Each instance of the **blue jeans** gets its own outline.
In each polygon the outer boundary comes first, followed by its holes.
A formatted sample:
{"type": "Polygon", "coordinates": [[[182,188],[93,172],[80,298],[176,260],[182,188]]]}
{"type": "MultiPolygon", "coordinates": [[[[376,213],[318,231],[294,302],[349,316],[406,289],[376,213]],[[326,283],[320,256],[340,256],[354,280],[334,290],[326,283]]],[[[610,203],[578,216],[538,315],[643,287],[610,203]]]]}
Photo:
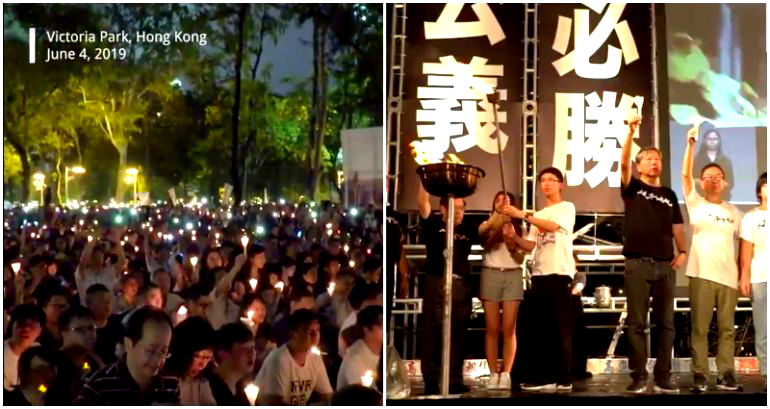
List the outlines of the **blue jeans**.
{"type": "Polygon", "coordinates": [[[752,283],[752,300],[753,320],[755,332],[755,348],[757,356],[759,360],[760,371],[763,376],[767,376],[767,283],[752,283]]]}

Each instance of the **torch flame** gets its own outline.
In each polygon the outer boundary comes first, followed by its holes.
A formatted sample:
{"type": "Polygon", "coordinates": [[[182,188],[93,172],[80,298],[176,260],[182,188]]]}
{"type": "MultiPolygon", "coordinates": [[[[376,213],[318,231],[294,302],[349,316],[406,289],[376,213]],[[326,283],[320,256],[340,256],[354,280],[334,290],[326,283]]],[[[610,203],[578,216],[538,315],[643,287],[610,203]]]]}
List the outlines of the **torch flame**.
{"type": "Polygon", "coordinates": [[[459,164],[465,164],[457,155],[450,153],[447,156],[446,162],[448,163],[459,164]]]}
{"type": "Polygon", "coordinates": [[[412,148],[411,154],[419,165],[426,165],[428,164],[446,162],[446,163],[465,164],[457,155],[450,153],[445,157],[443,153],[433,152],[428,150],[425,142],[419,140],[415,140],[408,145],[412,148]]]}

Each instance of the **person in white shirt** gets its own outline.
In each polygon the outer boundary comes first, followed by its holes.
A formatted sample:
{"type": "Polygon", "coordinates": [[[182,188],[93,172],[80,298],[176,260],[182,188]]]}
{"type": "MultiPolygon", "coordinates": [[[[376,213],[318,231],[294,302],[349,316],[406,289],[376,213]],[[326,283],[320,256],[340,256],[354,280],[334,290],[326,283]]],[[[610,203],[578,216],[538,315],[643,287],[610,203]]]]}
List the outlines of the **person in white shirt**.
{"type": "Polygon", "coordinates": [[[572,314],[572,281],[576,271],[572,241],[576,213],[575,205],[561,199],[564,177],[558,168],[551,167],[541,170],[538,176],[540,187],[546,199],[546,207],[532,215],[515,208],[511,212],[513,217],[522,219],[531,225],[527,238],[523,239],[514,232],[512,237],[518,247],[527,252],[533,252],[532,287],[525,297],[526,309],[532,328],[528,329],[535,338],[529,338],[527,345],[533,349],[525,354],[529,360],[527,368],[529,381],[522,385],[522,389],[528,391],[553,390],[567,392],[572,390],[571,370],[572,356],[572,333],[574,326],[572,314]]]}
{"type": "Polygon", "coordinates": [[[321,356],[310,351],[315,341],[319,336],[320,328],[315,312],[305,309],[299,309],[292,314],[289,319],[289,341],[269,354],[255,380],[255,384],[261,389],[258,398],[258,405],[307,405],[311,394],[315,391],[319,393],[322,404],[329,404],[333,391],[321,356]]]}
{"type": "Polygon", "coordinates": [[[119,273],[125,264],[125,255],[122,246],[118,245],[114,242],[110,242],[111,250],[107,251],[100,245],[98,240],[94,239],[87,243],[83,251],[75,274],[78,292],[80,296],[81,305],[86,305],[86,293],[88,288],[95,284],[102,284],[109,289],[114,297],[119,279],[119,273]],[[105,265],[106,257],[112,254],[112,250],[117,255],[117,259],[115,263],[105,265]]]}
{"type": "Polygon", "coordinates": [[[719,331],[718,350],[716,360],[719,375],[716,387],[721,390],[737,390],[741,387],[735,379],[734,360],[735,339],[734,318],[738,292],[738,271],[735,250],[742,214],[736,207],[722,200],[722,194],[727,184],[724,170],[716,163],[706,164],[700,172],[700,183],[705,195],[701,196],[696,190],[693,174],[694,148],[698,127],[693,127],[688,132],[688,139],[682,166],[682,180],[690,223],[693,228],[692,242],[688,259],[686,274],[689,278],[692,334],[693,390],[697,392],[705,392],[708,388],[707,380],[708,368],[708,333],[715,306],[719,331]]]}
{"type": "Polygon", "coordinates": [[[345,319],[340,327],[338,338],[338,353],[340,357],[344,357],[350,345],[345,337],[350,334],[350,330],[357,322],[357,316],[359,311],[371,305],[383,305],[382,294],[382,287],[378,285],[374,285],[359,283],[353,286],[348,298],[351,306],[353,310],[345,319]]]}
{"type": "Polygon", "coordinates": [[[511,386],[510,373],[512,369],[516,352],[516,321],[520,304],[523,297],[523,282],[521,264],[523,260],[523,254],[517,246],[512,234],[523,235],[519,221],[515,219],[515,201],[513,194],[500,191],[495,196],[490,217],[479,226],[479,236],[485,251],[481,274],[480,297],[484,308],[486,324],[485,350],[490,373],[487,388],[509,390],[511,386]],[[498,346],[501,329],[503,340],[503,365],[498,374],[498,346]],[[500,309],[502,308],[502,329],[500,309]]]}
{"type": "Polygon", "coordinates": [[[768,256],[766,244],[767,236],[766,224],[767,218],[767,193],[766,189],[767,173],[763,173],[758,180],[756,189],[757,195],[760,200],[760,205],[746,214],[742,221],[741,230],[740,258],[741,262],[739,285],[741,293],[745,296],[751,296],[755,334],[755,346],[761,373],[764,378],[766,392],[767,378],[767,276],[768,256]]]}
{"type": "Polygon", "coordinates": [[[383,308],[379,306],[369,306],[359,311],[356,325],[362,329],[363,337],[353,343],[347,352],[339,370],[336,387],[339,390],[349,385],[356,384],[361,384],[368,387],[374,387],[374,382],[376,378],[378,363],[382,352],[383,336],[382,320],[383,316],[383,308]]]}
{"type": "Polygon", "coordinates": [[[26,350],[36,344],[36,340],[40,335],[46,322],[46,318],[45,314],[41,308],[32,304],[21,304],[12,310],[9,326],[11,330],[11,337],[4,342],[3,354],[4,372],[4,389],[10,391],[15,386],[19,384],[18,368],[18,364],[21,354],[26,350]]]}

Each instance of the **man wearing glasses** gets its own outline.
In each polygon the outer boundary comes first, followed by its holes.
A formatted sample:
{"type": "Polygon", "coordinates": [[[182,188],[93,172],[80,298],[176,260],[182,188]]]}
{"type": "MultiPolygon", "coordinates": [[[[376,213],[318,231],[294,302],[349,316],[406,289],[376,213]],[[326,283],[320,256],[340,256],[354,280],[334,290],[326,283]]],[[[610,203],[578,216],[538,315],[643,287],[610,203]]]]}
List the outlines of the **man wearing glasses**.
{"type": "Polygon", "coordinates": [[[708,334],[714,308],[716,307],[719,333],[716,361],[718,372],[717,389],[734,391],[742,388],[735,379],[734,360],[735,337],[734,316],[737,302],[739,277],[735,246],[739,235],[742,213],[733,205],[722,200],[722,194],[727,185],[724,169],[715,163],[709,163],[700,170],[700,184],[704,193],[703,197],[696,191],[693,176],[693,151],[698,131],[696,126],[688,131],[688,138],[682,168],[682,180],[689,217],[693,230],[692,242],[686,270],[689,281],[692,328],[691,345],[692,349],[693,387],[694,392],[704,392],[708,390],[707,375],[709,371],[708,360],[708,334]]]}
{"type": "Polygon", "coordinates": [[[80,394],[74,401],[73,405],[119,405],[123,406],[146,405],[174,405],[179,403],[179,386],[177,378],[157,374],[169,356],[168,351],[172,333],[171,321],[164,311],[148,307],[144,307],[135,311],[128,320],[124,342],[127,354],[115,363],[95,373],[88,378],[80,394]]]}

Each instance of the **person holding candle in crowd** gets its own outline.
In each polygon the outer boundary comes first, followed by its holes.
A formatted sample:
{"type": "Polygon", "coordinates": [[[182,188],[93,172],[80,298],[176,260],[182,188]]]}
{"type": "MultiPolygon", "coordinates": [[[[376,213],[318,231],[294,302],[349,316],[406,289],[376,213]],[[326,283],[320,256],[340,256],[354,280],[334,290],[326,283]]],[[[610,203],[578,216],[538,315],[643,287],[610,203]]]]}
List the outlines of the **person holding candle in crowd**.
{"type": "MultiPolygon", "coordinates": [[[[86,291],[92,285],[97,284],[102,284],[111,291],[116,291],[120,272],[125,262],[125,254],[122,247],[113,241],[108,241],[104,244],[95,239],[86,244],[80,259],[75,275],[78,289],[81,299],[81,304],[85,304],[86,291]],[[105,254],[115,254],[117,257],[114,263],[105,263],[107,259],[105,254]],[[102,246],[110,245],[110,249],[108,253],[102,246]]],[[[119,235],[120,233],[116,231],[112,235],[119,235]]]]}
{"type": "Polygon", "coordinates": [[[9,390],[5,388],[3,396],[3,404],[6,406],[41,406],[46,404],[48,389],[56,377],[56,356],[53,350],[40,346],[34,346],[25,350],[19,359],[18,376],[20,384],[9,390]]]}
{"type": "MultiPolygon", "coordinates": [[[[352,384],[363,384],[367,373],[371,375],[377,373],[378,362],[382,353],[383,339],[383,306],[370,305],[359,311],[356,325],[359,329],[361,337],[351,345],[346,354],[339,369],[336,387],[338,390],[352,384]]],[[[373,387],[373,383],[364,386],[373,387]]]]}
{"type": "Polygon", "coordinates": [[[227,323],[216,331],[214,355],[217,365],[207,377],[214,397],[218,406],[234,405],[239,406],[250,404],[243,389],[248,382],[248,378],[252,372],[256,355],[253,335],[248,326],[241,322],[227,323]]]}
{"type": "Polygon", "coordinates": [[[11,335],[8,339],[4,341],[3,360],[4,366],[4,389],[9,390],[18,384],[18,365],[21,354],[35,344],[46,322],[46,318],[45,314],[41,308],[35,305],[27,304],[22,304],[13,309],[8,326],[11,335]]]}
{"type": "Polygon", "coordinates": [[[241,315],[241,321],[249,327],[253,334],[256,354],[253,372],[256,375],[269,352],[276,348],[276,343],[271,340],[270,326],[266,321],[267,309],[264,301],[256,294],[247,294],[242,302],[241,315]]]}
{"type": "Polygon", "coordinates": [[[307,405],[312,392],[318,392],[322,404],[329,404],[333,391],[323,361],[320,356],[310,352],[315,340],[319,337],[320,325],[314,313],[307,309],[300,309],[291,314],[289,321],[289,341],[269,354],[255,380],[255,384],[261,389],[258,399],[259,405],[307,405]]]}

